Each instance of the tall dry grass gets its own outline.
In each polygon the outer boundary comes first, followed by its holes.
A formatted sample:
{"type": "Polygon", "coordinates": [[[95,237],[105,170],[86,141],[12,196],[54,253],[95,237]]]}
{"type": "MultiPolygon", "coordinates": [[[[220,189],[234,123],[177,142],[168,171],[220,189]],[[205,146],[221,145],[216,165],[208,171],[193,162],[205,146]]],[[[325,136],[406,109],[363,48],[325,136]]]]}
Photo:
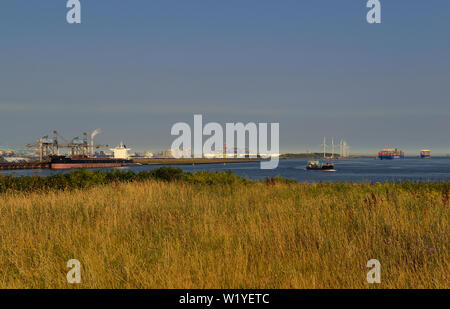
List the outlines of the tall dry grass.
{"type": "Polygon", "coordinates": [[[81,190],[40,193],[5,193],[0,195],[0,288],[448,288],[449,263],[448,259],[449,203],[448,194],[430,186],[420,192],[398,185],[317,184],[313,185],[258,183],[243,185],[203,185],[147,181],[142,183],[105,185],[81,190]],[[82,282],[78,286],[66,282],[66,264],[69,259],[78,259],[82,265],[82,282]],[[381,262],[381,284],[367,284],[365,263],[374,257],[381,262]]]}

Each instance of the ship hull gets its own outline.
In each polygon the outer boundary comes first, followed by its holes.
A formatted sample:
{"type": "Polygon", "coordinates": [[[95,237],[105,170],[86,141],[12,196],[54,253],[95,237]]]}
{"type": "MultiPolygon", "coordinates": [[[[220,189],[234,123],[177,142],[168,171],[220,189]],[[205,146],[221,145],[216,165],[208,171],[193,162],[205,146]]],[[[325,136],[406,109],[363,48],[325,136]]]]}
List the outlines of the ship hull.
{"type": "Polygon", "coordinates": [[[124,165],[124,163],[52,163],[51,165],[51,169],[62,170],[69,169],[90,168],[101,168],[116,167],[120,167],[124,165]]]}
{"type": "Polygon", "coordinates": [[[63,156],[55,156],[50,159],[49,165],[51,169],[62,170],[73,169],[96,168],[101,168],[120,167],[131,163],[131,160],[121,159],[111,159],[97,158],[77,157],[71,158],[63,156]]]}
{"type": "Polygon", "coordinates": [[[377,157],[381,160],[389,160],[400,159],[404,159],[404,156],[400,155],[381,155],[377,157]]]}
{"type": "Polygon", "coordinates": [[[387,155],[380,155],[377,157],[381,160],[393,160],[394,158],[393,156],[387,155]]]}
{"type": "Polygon", "coordinates": [[[325,167],[306,167],[307,170],[319,170],[321,171],[334,170],[334,167],[332,166],[329,166],[325,167]]]}

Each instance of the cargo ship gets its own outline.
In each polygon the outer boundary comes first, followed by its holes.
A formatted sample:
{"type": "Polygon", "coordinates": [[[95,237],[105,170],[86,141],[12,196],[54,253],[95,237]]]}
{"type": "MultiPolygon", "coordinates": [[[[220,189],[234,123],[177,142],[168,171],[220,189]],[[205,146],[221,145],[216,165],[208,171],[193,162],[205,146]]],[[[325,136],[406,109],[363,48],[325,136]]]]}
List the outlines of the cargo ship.
{"type": "Polygon", "coordinates": [[[378,158],[381,160],[403,159],[404,157],[404,152],[400,150],[388,148],[389,149],[384,149],[379,152],[378,154],[378,158]]]}
{"type": "Polygon", "coordinates": [[[74,156],[70,157],[64,156],[51,156],[49,162],[49,167],[52,169],[56,169],[61,170],[65,169],[88,168],[100,168],[119,167],[127,165],[132,163],[132,160],[123,159],[107,158],[95,158],[84,156],[74,156]]]}
{"type": "Polygon", "coordinates": [[[0,157],[12,157],[16,154],[14,152],[9,150],[5,151],[4,152],[0,150],[0,157]]]}
{"type": "Polygon", "coordinates": [[[421,149],[420,156],[423,159],[431,158],[431,151],[427,149],[423,149],[422,151],[421,149]]]}

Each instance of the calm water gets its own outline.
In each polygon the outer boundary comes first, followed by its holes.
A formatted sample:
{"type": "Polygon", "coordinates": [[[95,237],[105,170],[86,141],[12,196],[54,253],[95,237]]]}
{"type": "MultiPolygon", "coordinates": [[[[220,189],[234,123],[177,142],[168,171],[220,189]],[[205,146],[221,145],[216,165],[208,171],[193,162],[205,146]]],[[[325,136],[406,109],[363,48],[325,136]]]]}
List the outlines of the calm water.
{"type": "MultiPolygon", "coordinates": [[[[306,171],[305,167],[307,163],[308,159],[297,159],[281,160],[277,169],[273,170],[261,170],[258,163],[211,164],[199,165],[181,165],[177,166],[188,172],[199,171],[223,171],[232,170],[235,174],[253,179],[259,179],[279,175],[283,177],[311,183],[325,181],[331,182],[335,181],[358,182],[375,182],[398,181],[406,180],[413,181],[450,181],[450,157],[435,157],[431,159],[408,158],[401,160],[376,160],[372,158],[365,158],[338,160],[334,161],[336,172],[306,171]]],[[[29,175],[37,175],[44,176],[56,173],[61,173],[60,171],[44,170],[18,170],[14,171],[2,171],[1,174],[12,174],[16,176],[29,175]]],[[[115,168],[112,169],[139,171],[152,169],[160,167],[162,165],[154,165],[150,166],[138,166],[115,168]]]]}

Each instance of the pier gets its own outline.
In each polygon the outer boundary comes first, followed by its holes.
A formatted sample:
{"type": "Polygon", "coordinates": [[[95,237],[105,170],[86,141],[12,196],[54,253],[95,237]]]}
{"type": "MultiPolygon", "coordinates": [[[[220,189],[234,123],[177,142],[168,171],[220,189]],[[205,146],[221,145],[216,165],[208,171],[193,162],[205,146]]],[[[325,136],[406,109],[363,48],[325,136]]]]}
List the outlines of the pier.
{"type": "MultiPolygon", "coordinates": [[[[241,158],[230,158],[208,159],[204,158],[186,159],[180,159],[168,158],[166,159],[134,159],[132,163],[136,163],[144,165],[175,165],[198,164],[209,164],[232,163],[259,162],[261,159],[241,158]]],[[[52,168],[50,161],[34,161],[32,162],[0,163],[0,170],[11,170],[34,169],[48,169],[52,168]]]]}
{"type": "Polygon", "coordinates": [[[0,163],[0,170],[11,170],[30,169],[48,169],[50,168],[50,164],[49,162],[45,162],[35,161],[37,162],[32,162],[12,163],[0,163]]]}
{"type": "Polygon", "coordinates": [[[259,162],[262,160],[258,158],[178,158],[180,159],[172,158],[142,158],[140,159],[133,159],[133,163],[136,163],[144,165],[177,165],[200,164],[211,164],[232,163],[242,163],[255,162],[259,162]]]}

